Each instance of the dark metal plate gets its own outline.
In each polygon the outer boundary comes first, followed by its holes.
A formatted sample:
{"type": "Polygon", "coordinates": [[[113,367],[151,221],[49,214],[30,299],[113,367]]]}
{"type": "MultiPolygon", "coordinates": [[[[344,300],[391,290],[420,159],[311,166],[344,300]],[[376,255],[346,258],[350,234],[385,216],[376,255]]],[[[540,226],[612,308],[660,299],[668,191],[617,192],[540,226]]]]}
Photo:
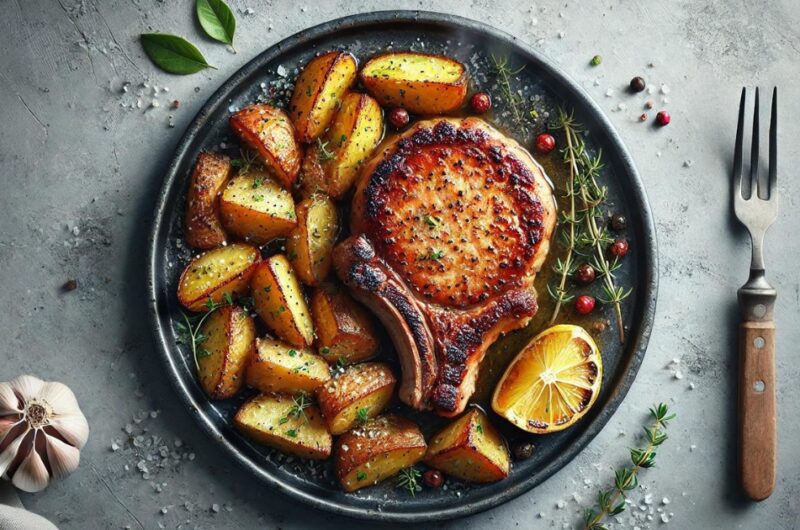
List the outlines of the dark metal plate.
{"type": "MultiPolygon", "coordinates": [[[[167,172],[155,213],[150,242],[148,275],[153,329],[169,375],[186,407],[226,453],[268,485],[314,507],[364,519],[420,522],[463,516],[497,506],[537,486],[571,460],[600,431],[622,401],[642,362],[654,317],[657,283],[655,230],[645,192],[630,155],[607,119],[580,87],[540,55],[511,36],[479,22],[444,14],[407,11],[393,11],[357,15],[332,21],[298,33],[263,52],[225,82],[200,111],[184,135],[167,172]],[[602,148],[606,167],[601,182],[609,187],[609,202],[628,216],[631,250],[618,274],[621,284],[635,287],[623,308],[628,340],[621,346],[612,325],[600,338],[605,368],[602,392],[592,410],[578,424],[560,433],[529,438],[538,446],[533,459],[514,463],[510,478],[495,484],[476,486],[449,482],[447,490],[425,490],[412,497],[389,482],[348,495],[335,485],[329,465],[310,465],[251,443],[231,428],[231,417],[243,398],[211,403],[197,384],[191,357],[177,345],[174,324],[180,317],[180,307],[175,296],[178,276],[192,253],[181,243],[184,196],[194,159],[201,149],[231,149],[227,122],[231,110],[259,99],[281,99],[280,86],[289,88],[298,68],[317,52],[335,48],[349,50],[362,60],[386,48],[442,52],[467,64],[474,87],[490,88],[494,81],[488,67],[490,56],[508,57],[512,65],[526,67],[516,77],[525,97],[543,111],[540,122],[559,105],[573,110],[588,132],[586,138],[590,149],[602,148]],[[277,93],[270,92],[269,86],[278,87],[277,93]]],[[[544,324],[548,311],[543,273],[539,288],[543,309],[531,327],[504,338],[487,356],[481,381],[490,387],[506,362],[544,324]]],[[[429,414],[415,415],[427,436],[442,423],[429,414]]],[[[493,421],[511,441],[527,436],[496,417],[493,421]]],[[[514,127],[501,106],[494,115],[494,123],[514,133],[514,127]]],[[[558,163],[543,163],[559,186],[558,163]]],[[[586,324],[566,311],[562,320],[586,324]]],[[[543,123],[532,125],[530,133],[541,131],[543,123]]]]}

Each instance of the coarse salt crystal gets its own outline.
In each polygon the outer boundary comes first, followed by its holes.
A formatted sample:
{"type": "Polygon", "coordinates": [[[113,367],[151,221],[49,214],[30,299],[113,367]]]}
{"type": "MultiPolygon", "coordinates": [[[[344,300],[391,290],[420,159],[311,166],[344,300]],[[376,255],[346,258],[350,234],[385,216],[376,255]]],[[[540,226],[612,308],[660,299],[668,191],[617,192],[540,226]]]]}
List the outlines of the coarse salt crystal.
{"type": "Polygon", "coordinates": [[[559,500],[556,505],[558,509],[562,509],[566,507],[566,502],[562,500],[559,500]]]}
{"type": "Polygon", "coordinates": [[[661,93],[664,94],[668,94],[670,93],[670,89],[666,84],[662,84],[660,90],[661,93]]]}
{"type": "Polygon", "coordinates": [[[609,88],[605,93],[605,96],[608,97],[612,97],[613,93],[614,93],[613,89],[609,88]]]}
{"type": "Polygon", "coordinates": [[[662,499],[662,503],[663,505],[667,505],[671,502],[669,498],[665,497],[663,498],[662,499]]]}

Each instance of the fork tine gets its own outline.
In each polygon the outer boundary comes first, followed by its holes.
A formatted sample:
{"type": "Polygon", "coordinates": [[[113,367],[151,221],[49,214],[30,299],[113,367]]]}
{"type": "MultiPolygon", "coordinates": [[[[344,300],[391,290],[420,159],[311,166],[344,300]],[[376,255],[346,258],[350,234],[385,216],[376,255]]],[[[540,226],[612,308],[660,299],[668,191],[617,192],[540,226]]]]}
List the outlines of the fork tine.
{"type": "Polygon", "coordinates": [[[738,124],[736,138],[734,156],[733,175],[734,179],[733,188],[734,197],[738,196],[743,197],[741,186],[742,182],[742,168],[743,146],[743,136],[745,112],[746,91],[746,87],[743,87],[741,95],[738,124]]]}
{"type": "Polygon", "coordinates": [[[756,86],[755,93],[755,98],[753,120],[752,143],[751,151],[750,174],[750,192],[748,199],[757,195],[758,185],[759,147],[759,90],[756,86]]]}
{"type": "Polygon", "coordinates": [[[769,198],[777,197],[777,114],[777,87],[774,87],[772,100],[770,126],[769,139],[769,184],[768,188],[769,198]]]}

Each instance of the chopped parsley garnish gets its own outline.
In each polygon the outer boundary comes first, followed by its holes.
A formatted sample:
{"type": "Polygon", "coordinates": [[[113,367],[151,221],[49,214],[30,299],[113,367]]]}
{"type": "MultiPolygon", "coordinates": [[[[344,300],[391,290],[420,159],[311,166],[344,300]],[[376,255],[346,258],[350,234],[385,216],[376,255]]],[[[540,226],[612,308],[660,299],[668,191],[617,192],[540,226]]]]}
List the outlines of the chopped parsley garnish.
{"type": "Polygon", "coordinates": [[[252,184],[252,189],[256,189],[260,188],[263,184],[263,178],[259,177],[255,177],[252,184]]]}
{"type": "Polygon", "coordinates": [[[434,250],[436,251],[432,251],[430,255],[430,259],[434,260],[438,260],[442,258],[444,255],[444,251],[440,250],[434,250]]]}
{"type": "Polygon", "coordinates": [[[367,473],[363,471],[358,471],[356,475],[357,480],[360,481],[364,480],[367,476],[367,473]]]}
{"type": "Polygon", "coordinates": [[[441,221],[436,217],[429,214],[427,214],[423,217],[424,223],[431,227],[435,227],[439,225],[441,221]]]}
{"type": "Polygon", "coordinates": [[[292,438],[296,438],[298,434],[296,429],[290,429],[286,431],[286,433],[287,435],[292,438]]]}
{"type": "Polygon", "coordinates": [[[297,355],[297,351],[293,349],[289,349],[287,353],[290,357],[294,357],[297,355]]]}
{"type": "Polygon", "coordinates": [[[357,417],[358,421],[362,423],[366,422],[369,418],[369,407],[361,407],[357,409],[357,417]]]}

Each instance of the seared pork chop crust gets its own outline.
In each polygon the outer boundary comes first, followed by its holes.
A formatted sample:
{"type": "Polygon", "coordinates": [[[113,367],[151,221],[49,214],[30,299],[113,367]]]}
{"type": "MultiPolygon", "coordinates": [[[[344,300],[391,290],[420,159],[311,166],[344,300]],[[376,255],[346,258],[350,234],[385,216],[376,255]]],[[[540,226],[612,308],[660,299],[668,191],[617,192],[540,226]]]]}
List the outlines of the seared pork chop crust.
{"type": "Polygon", "coordinates": [[[478,118],[441,119],[420,122],[403,134],[386,142],[379,153],[364,168],[353,200],[351,237],[334,250],[336,272],[357,298],[373,309],[387,328],[400,356],[403,373],[400,398],[414,408],[434,408],[440,415],[451,416],[461,413],[473,392],[480,359],[500,334],[525,326],[538,309],[532,282],[546,255],[555,222],[555,206],[549,181],[529,153],[478,118]]]}

